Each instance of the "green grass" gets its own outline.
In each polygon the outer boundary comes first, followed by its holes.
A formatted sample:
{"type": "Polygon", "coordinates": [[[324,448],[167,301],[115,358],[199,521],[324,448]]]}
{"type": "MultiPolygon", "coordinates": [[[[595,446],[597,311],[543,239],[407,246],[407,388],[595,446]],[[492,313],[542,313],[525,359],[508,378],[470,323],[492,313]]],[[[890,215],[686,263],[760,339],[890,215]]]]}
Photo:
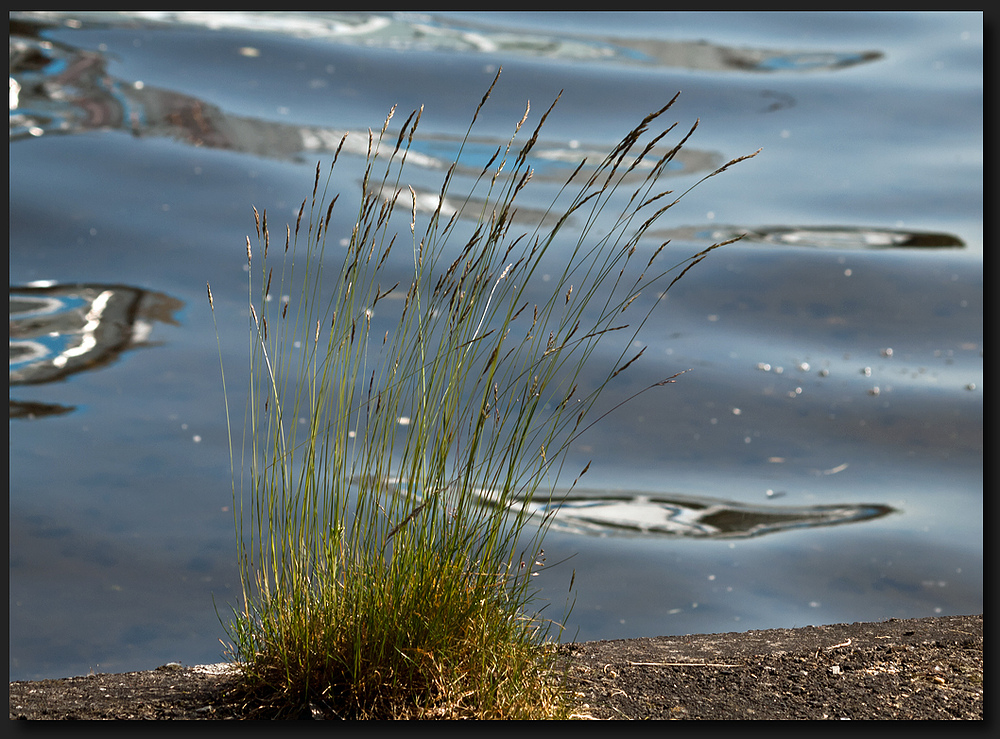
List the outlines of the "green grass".
{"type": "MultiPolygon", "coordinates": [[[[679,198],[656,183],[698,124],[669,149],[661,143],[674,126],[653,129],[674,101],[643,119],[602,162],[579,166],[534,229],[515,229],[516,206],[531,188],[530,155],[553,103],[529,136],[522,133],[529,111],[449,214],[455,165],[446,173],[433,214],[418,218],[417,195],[406,181],[407,159],[423,109],[412,112],[395,135],[389,133],[392,111],[379,132],[369,132],[369,150],[353,230],[343,256],[326,253],[332,213],[349,199],[328,192],[340,149],[325,176],[320,165],[294,225],[281,225],[281,238],[271,241],[266,213],[256,210],[256,245],[247,237],[250,387],[239,460],[233,451],[234,511],[243,593],[228,626],[233,658],[243,669],[248,710],[263,716],[291,717],[312,711],[348,718],[542,718],[568,715],[552,661],[561,626],[540,615],[534,581],[549,520],[531,517],[528,504],[554,496],[570,443],[593,423],[596,399],[639,356],[624,354],[604,368],[594,350],[611,336],[628,348],[661,300],[637,301],[639,294],[660,295],[719,244],[664,268],[664,245],[646,243],[645,234],[679,198]],[[563,272],[543,283],[543,260],[558,256],[563,272]],[[399,280],[399,251],[413,267],[399,280]]],[[[494,84],[473,114],[466,142],[494,84]]],[[[640,391],[671,383],[676,374],[640,391]]]]}

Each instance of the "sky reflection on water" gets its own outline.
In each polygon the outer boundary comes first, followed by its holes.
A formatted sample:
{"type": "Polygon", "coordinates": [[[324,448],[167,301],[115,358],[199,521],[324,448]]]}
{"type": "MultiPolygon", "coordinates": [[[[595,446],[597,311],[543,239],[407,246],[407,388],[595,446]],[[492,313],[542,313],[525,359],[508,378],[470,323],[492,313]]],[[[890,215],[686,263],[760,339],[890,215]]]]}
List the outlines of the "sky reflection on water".
{"type": "MultiPolygon", "coordinates": [[[[662,234],[676,263],[728,233],[748,231],[747,240],[714,253],[676,285],[646,336],[645,358],[605,400],[609,408],[644,385],[688,368],[680,381],[607,418],[571,448],[568,470],[593,464],[584,481],[592,497],[725,502],[733,511],[799,510],[866,504],[892,510],[860,522],[729,540],[660,534],[591,536],[556,529],[546,545],[551,568],[538,578],[552,618],[575,596],[567,633],[585,640],[982,612],[983,452],[982,14],[651,14],[227,15],[222,29],[210,16],[101,15],[14,14],[11,31],[11,250],[10,679],[49,677],[219,660],[222,617],[238,591],[227,446],[216,341],[204,285],[212,282],[230,386],[245,381],[244,235],[253,229],[251,203],[268,209],[273,224],[293,220],[316,166],[350,133],[334,187],[355,194],[368,134],[397,102],[401,116],[425,104],[412,184],[433,198],[455,145],[499,63],[505,70],[471,150],[490,152],[508,136],[530,97],[534,117],[563,89],[538,150],[538,203],[544,204],[581,155],[608,151],[635,122],[678,91],[678,131],[702,120],[668,179],[678,192],[731,158],[765,147],[761,155],[706,183],[686,197],[662,234]],[[24,297],[44,291],[78,298],[76,323],[24,328],[24,297]],[[51,383],[23,384],[24,340],[41,362],[68,346],[89,359],[51,383]],[[122,313],[107,291],[141,296],[122,313]]],[[[350,231],[349,207],[334,220],[338,233],[350,231]]],[[[611,343],[600,358],[611,361],[627,348],[611,343]]]]}

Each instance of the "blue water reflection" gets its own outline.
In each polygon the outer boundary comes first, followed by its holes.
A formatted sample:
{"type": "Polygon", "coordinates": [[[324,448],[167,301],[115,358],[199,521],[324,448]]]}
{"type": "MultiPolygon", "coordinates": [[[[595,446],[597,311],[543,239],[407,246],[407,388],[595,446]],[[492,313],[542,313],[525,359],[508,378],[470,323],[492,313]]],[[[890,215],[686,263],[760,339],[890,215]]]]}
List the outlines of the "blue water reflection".
{"type": "MultiPolygon", "coordinates": [[[[645,356],[604,399],[608,408],[664,376],[691,371],[608,418],[573,444],[566,466],[574,474],[590,462],[584,488],[547,541],[540,597],[553,619],[575,598],[566,634],[585,639],[736,630],[983,611],[983,357],[982,14],[656,14],[18,13],[11,14],[10,135],[10,678],[21,679],[219,661],[222,617],[237,595],[231,480],[216,338],[204,288],[211,281],[230,388],[246,382],[245,234],[253,230],[251,204],[267,209],[272,225],[293,221],[317,166],[345,141],[331,188],[349,201],[360,180],[368,133],[398,103],[396,124],[420,104],[426,107],[412,155],[411,185],[430,209],[476,104],[501,64],[505,70],[455,180],[463,186],[510,133],[530,98],[533,120],[563,91],[536,150],[537,204],[523,199],[523,223],[537,223],[554,192],[582,157],[602,157],[637,121],[683,89],[675,110],[679,132],[701,122],[664,181],[678,194],[731,158],[765,147],[761,155],[690,192],[665,227],[637,246],[679,262],[714,241],[746,232],[743,242],[716,251],[673,288],[645,335],[645,356]]],[[[350,232],[350,207],[330,223],[335,234],[350,232]]],[[[613,361],[628,348],[610,342],[596,361],[613,361]]]]}
{"type": "Polygon", "coordinates": [[[31,385],[60,381],[77,372],[96,369],[115,361],[124,351],[146,344],[155,321],[175,324],[172,314],[182,306],[168,296],[118,285],[52,285],[44,283],[10,288],[9,306],[10,385],[31,385]]]}

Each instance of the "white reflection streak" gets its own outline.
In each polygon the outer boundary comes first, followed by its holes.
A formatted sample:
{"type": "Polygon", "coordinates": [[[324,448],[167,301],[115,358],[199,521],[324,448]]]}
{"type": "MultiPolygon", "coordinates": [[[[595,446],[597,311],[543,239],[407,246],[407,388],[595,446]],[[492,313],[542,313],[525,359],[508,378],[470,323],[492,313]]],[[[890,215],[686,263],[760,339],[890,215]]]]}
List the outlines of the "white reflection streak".
{"type": "Polygon", "coordinates": [[[69,358],[85,355],[93,350],[97,344],[95,333],[101,322],[102,315],[114,292],[107,289],[94,299],[86,316],[86,322],[82,328],[80,343],[75,347],[68,348],[52,361],[54,365],[61,368],[67,364],[69,358]]]}

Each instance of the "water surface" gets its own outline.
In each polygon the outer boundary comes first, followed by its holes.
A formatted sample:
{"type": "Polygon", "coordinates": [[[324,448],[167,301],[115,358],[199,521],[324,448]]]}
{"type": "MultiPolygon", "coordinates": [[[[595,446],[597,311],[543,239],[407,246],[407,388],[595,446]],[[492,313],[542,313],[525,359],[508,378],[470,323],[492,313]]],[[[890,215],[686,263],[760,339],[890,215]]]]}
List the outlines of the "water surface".
{"type": "MultiPolygon", "coordinates": [[[[466,167],[507,139],[530,99],[534,121],[562,90],[537,149],[535,200],[521,198],[527,223],[583,156],[609,151],[642,117],[683,91],[670,115],[684,132],[701,121],[664,183],[679,193],[734,156],[764,151],[688,194],[641,249],[669,240],[677,261],[737,232],[748,238],[715,252],[677,284],[643,337],[648,350],[606,404],[681,370],[691,371],[601,422],[571,448],[568,469],[591,467],[547,542],[540,600],[555,619],[573,597],[568,637],[605,639],[982,612],[983,608],[983,19],[981,13],[329,14],[16,13],[11,15],[10,208],[10,679],[29,679],[220,660],[223,617],[238,593],[228,450],[216,340],[204,288],[211,281],[231,387],[240,384],[246,341],[244,246],[256,204],[277,224],[291,219],[311,186],[314,169],[349,134],[333,187],[356,195],[369,127],[378,128],[393,104],[404,115],[424,105],[410,182],[418,193],[434,194],[483,93],[501,65],[504,73],[478,123],[466,167]]],[[[342,209],[332,228],[349,234],[350,208],[342,209]]],[[[597,361],[613,361],[624,349],[611,343],[597,361]]]]}

